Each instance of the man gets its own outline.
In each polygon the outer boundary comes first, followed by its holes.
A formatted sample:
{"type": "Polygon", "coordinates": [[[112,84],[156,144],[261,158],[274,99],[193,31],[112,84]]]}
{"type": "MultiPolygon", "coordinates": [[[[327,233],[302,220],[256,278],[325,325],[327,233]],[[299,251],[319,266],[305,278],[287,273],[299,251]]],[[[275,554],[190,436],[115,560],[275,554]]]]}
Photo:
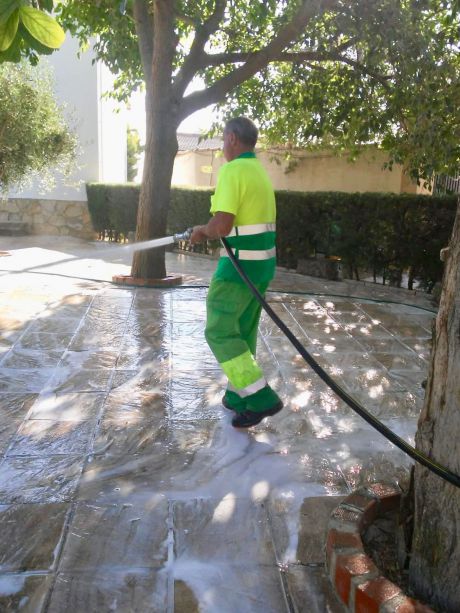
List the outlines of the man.
{"type": "MultiPolygon", "coordinates": [[[[276,262],[275,233],[276,210],[274,192],[266,171],[257,159],[254,152],[259,132],[253,122],[244,117],[237,117],[227,122],[223,135],[223,153],[228,163],[221,168],[215,193],[211,200],[211,212],[213,216],[206,225],[194,227],[191,237],[192,244],[206,240],[226,237],[243,269],[263,296],[274,274],[276,262]]],[[[220,258],[209,288],[207,300],[207,320],[205,334],[206,340],[228,379],[228,386],[222,401],[224,406],[236,412],[231,424],[237,428],[245,428],[258,424],[263,419],[280,411],[283,406],[281,399],[268,384],[261,369],[255,360],[258,328],[261,307],[239,275],[228,256],[226,250],[222,249],[220,258]]]]}

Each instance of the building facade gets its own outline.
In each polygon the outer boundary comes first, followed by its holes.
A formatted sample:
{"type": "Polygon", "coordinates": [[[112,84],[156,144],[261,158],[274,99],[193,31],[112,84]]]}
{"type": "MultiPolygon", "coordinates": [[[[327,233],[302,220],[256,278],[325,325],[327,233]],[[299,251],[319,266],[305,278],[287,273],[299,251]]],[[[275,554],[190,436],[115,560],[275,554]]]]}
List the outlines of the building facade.
{"type": "Polygon", "coordinates": [[[105,65],[96,61],[93,50],[79,53],[78,41],[67,34],[65,42],[59,50],[40,60],[49,64],[54,75],[56,100],[65,108],[66,119],[77,134],[79,147],[75,170],[68,178],[55,173],[55,186],[51,190],[43,191],[36,180],[23,190],[9,192],[7,201],[0,203],[0,220],[27,224],[27,231],[31,234],[69,235],[90,239],[94,236],[88,212],[85,184],[92,181],[125,183],[127,170],[126,153],[126,116],[124,111],[118,112],[117,103],[103,95],[112,89],[113,76],[105,65]]]}
{"type": "MultiPolygon", "coordinates": [[[[407,193],[429,193],[422,186],[418,185],[405,174],[402,166],[394,164],[392,171],[385,167],[388,158],[386,153],[375,148],[368,147],[351,163],[346,154],[338,155],[331,151],[291,151],[287,160],[286,151],[273,149],[258,149],[257,153],[269,174],[276,190],[310,191],[376,192],[407,193]]],[[[175,163],[172,181],[174,185],[190,185],[204,187],[215,187],[219,168],[225,161],[221,152],[222,144],[220,139],[200,139],[198,134],[178,134],[179,149],[175,163]]]]}

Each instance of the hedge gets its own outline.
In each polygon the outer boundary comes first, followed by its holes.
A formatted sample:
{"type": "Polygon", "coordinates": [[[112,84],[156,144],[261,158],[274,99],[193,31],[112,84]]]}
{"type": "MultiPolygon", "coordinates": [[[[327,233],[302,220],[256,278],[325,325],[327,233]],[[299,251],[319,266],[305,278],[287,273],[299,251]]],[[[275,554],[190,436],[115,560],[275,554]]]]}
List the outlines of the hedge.
{"type": "MultiPolygon", "coordinates": [[[[382,193],[308,192],[277,191],[277,249],[279,265],[295,269],[298,259],[311,256],[318,252],[341,257],[345,274],[359,279],[360,271],[367,270],[400,286],[402,271],[409,270],[409,288],[416,277],[429,289],[442,277],[442,264],[439,259],[439,250],[448,243],[456,211],[456,197],[382,193]]],[[[92,183],[87,185],[88,205],[95,230],[106,236],[125,237],[135,229],[140,186],[133,184],[106,184],[92,183]]],[[[168,223],[168,233],[179,232],[190,226],[205,223],[209,218],[211,189],[173,188],[168,223]]]]}

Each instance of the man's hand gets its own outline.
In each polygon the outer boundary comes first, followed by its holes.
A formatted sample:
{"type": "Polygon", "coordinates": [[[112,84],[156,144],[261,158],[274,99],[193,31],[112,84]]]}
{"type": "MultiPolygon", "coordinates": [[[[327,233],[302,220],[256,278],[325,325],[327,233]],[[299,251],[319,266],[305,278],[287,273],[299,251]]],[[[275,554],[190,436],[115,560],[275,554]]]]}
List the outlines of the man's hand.
{"type": "Polygon", "coordinates": [[[205,226],[202,225],[198,226],[194,226],[193,229],[190,239],[190,243],[193,245],[194,244],[200,243],[205,241],[208,237],[204,230],[205,226]]]}
{"type": "Polygon", "coordinates": [[[217,212],[209,221],[206,225],[194,226],[190,240],[191,244],[199,243],[209,239],[211,240],[218,239],[223,236],[227,236],[232,229],[235,215],[223,212],[217,212]]]}

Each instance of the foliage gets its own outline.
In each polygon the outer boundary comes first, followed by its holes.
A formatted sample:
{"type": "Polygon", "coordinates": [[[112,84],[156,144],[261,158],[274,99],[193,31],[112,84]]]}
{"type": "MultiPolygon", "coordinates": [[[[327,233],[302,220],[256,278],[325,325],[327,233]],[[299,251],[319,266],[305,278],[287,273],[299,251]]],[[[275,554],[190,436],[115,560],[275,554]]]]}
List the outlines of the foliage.
{"type": "Polygon", "coordinates": [[[62,108],[58,106],[52,94],[53,88],[51,78],[43,67],[32,68],[26,63],[15,64],[5,63],[0,66],[0,191],[6,192],[10,187],[23,185],[29,178],[31,173],[40,173],[41,183],[52,182],[50,171],[52,169],[67,173],[73,164],[76,151],[76,138],[66,125],[62,108]]]}
{"type": "MultiPolygon", "coordinates": [[[[363,143],[379,143],[390,155],[390,163],[403,163],[414,178],[430,179],[434,172],[452,173],[458,168],[460,155],[460,120],[457,110],[460,103],[460,59],[458,40],[459,19],[458,2],[446,0],[387,0],[372,3],[367,0],[330,0],[323,4],[311,1],[311,14],[297,35],[256,70],[248,72],[246,79],[235,78],[236,73],[275,38],[302,5],[300,1],[228,2],[180,0],[176,5],[174,26],[176,43],[171,76],[181,95],[193,76],[202,79],[211,95],[206,99],[205,92],[196,95],[197,104],[189,112],[218,101],[225,115],[243,113],[257,118],[269,143],[303,147],[333,146],[357,156],[363,143]],[[217,86],[234,78],[235,84],[217,95],[217,86]],[[207,52],[203,54],[194,49],[198,40],[206,42],[207,52]],[[226,8],[211,28],[207,26],[219,14],[220,6],[226,8]]],[[[114,96],[124,100],[145,81],[142,66],[133,0],[121,3],[117,0],[83,0],[79,2],[55,2],[60,21],[86,45],[96,35],[95,52],[118,75],[114,96]]],[[[154,12],[154,2],[146,0],[145,5],[151,17],[154,12]]]]}
{"type": "Polygon", "coordinates": [[[141,154],[144,148],[140,143],[140,138],[137,130],[128,126],[127,129],[127,181],[130,182],[134,181],[137,175],[137,165],[141,154]]]}
{"type": "Polygon", "coordinates": [[[386,0],[382,2],[343,2],[335,14],[328,13],[314,21],[293,50],[304,51],[308,42],[311,60],[280,64],[262,71],[235,90],[225,102],[226,115],[239,113],[257,117],[269,143],[311,148],[327,146],[349,151],[352,157],[358,155],[361,143],[377,143],[390,154],[391,163],[403,163],[413,177],[430,179],[434,172],[454,173],[460,165],[460,118],[458,111],[460,100],[460,60],[458,36],[459,17],[451,4],[426,1],[396,2],[386,0]],[[340,54],[335,50],[342,46],[340,54]]]}
{"type": "Polygon", "coordinates": [[[53,11],[53,0],[36,0],[32,3],[25,0],[3,0],[0,10],[0,62],[18,62],[25,56],[33,65],[37,64],[40,55],[48,55],[61,46],[65,38],[64,31],[54,18],[47,13],[53,11]]]}
{"type": "MultiPolygon", "coordinates": [[[[126,235],[136,229],[136,222],[140,188],[139,184],[117,184],[89,183],[86,185],[89,209],[94,229],[100,233],[126,235]]],[[[172,202],[168,222],[168,232],[173,233],[184,231],[185,228],[205,222],[209,216],[209,200],[212,190],[206,189],[192,189],[172,188],[172,202]]]]}
{"type": "Polygon", "coordinates": [[[280,264],[295,269],[298,258],[306,258],[318,252],[341,257],[345,274],[359,278],[359,270],[365,270],[398,283],[402,272],[409,269],[411,279],[419,278],[429,290],[442,277],[442,265],[439,258],[440,249],[447,245],[455,216],[456,200],[454,196],[431,196],[382,193],[302,192],[277,192],[278,220],[278,259],[280,264]]]}
{"type": "MultiPolygon", "coordinates": [[[[419,278],[429,291],[442,275],[442,264],[439,258],[440,249],[447,245],[455,214],[456,200],[454,196],[426,196],[409,194],[277,191],[277,248],[279,265],[296,269],[298,259],[308,258],[319,252],[340,257],[345,271],[352,278],[362,269],[391,279],[391,271],[411,270],[411,278],[419,278]]],[[[87,184],[88,203],[94,228],[100,232],[104,230],[125,236],[135,229],[140,187],[135,185],[103,184],[87,184]]],[[[201,189],[173,188],[168,223],[168,233],[181,232],[187,227],[205,223],[209,217],[209,200],[213,190],[201,189]]]]}
{"type": "MultiPolygon", "coordinates": [[[[108,192],[110,188],[110,184],[92,183],[87,183],[86,188],[88,203],[88,207],[93,228],[101,237],[110,229],[114,228],[109,216],[110,212],[108,204],[108,192]]],[[[131,200],[126,203],[126,208],[130,209],[133,207],[131,200]]],[[[134,200],[136,211],[137,209],[138,193],[134,200]]],[[[124,186],[119,186],[120,191],[126,187],[124,186]]],[[[131,230],[125,229],[127,234],[131,230]]]]}

